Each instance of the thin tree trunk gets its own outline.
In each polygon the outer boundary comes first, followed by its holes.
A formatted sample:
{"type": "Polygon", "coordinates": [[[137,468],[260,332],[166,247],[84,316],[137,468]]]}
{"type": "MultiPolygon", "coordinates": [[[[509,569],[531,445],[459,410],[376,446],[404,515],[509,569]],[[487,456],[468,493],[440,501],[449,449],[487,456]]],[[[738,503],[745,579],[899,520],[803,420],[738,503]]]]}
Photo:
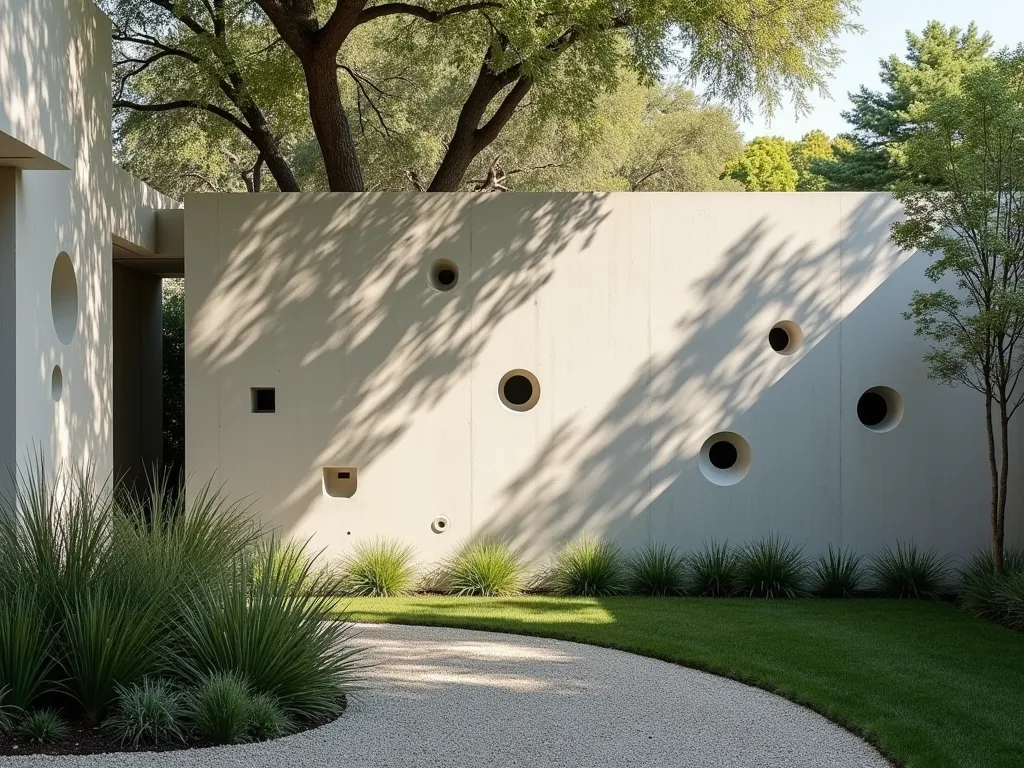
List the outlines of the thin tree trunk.
{"type": "Polygon", "coordinates": [[[1005,397],[1001,397],[999,402],[1000,414],[1000,438],[1001,460],[996,517],[996,522],[993,533],[994,570],[996,574],[1002,574],[1004,567],[1005,551],[1004,547],[1005,525],[1005,512],[1008,488],[1009,450],[1008,424],[1009,418],[1007,414],[1006,401],[1005,397]]]}
{"type": "Polygon", "coordinates": [[[996,454],[992,410],[994,398],[990,386],[986,386],[985,397],[986,419],[986,430],[989,466],[990,472],[990,526],[992,538],[991,542],[994,572],[997,576],[1001,571],[997,563],[1002,559],[998,557],[997,549],[1002,549],[997,543],[999,488],[999,474],[996,454]]]}
{"type": "Polygon", "coordinates": [[[287,160],[281,151],[279,142],[270,129],[261,111],[253,105],[243,109],[243,115],[252,130],[251,139],[262,157],[268,169],[282,192],[297,192],[301,191],[299,184],[287,160]]]}
{"type": "Polygon", "coordinates": [[[341,99],[334,52],[329,56],[315,51],[302,61],[308,90],[310,115],[315,134],[321,149],[330,191],[340,192],[364,192],[364,182],[349,124],[341,99]]]}

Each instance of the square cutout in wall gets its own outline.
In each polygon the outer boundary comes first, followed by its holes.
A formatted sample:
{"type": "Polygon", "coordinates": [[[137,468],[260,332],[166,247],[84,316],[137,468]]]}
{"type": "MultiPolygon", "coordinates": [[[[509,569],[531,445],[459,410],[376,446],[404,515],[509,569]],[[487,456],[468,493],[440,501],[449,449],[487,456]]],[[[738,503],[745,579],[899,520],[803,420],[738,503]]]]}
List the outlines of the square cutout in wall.
{"type": "Polygon", "coordinates": [[[276,388],[254,388],[250,389],[251,397],[251,413],[276,413],[276,388]]]}
{"type": "Polygon", "coordinates": [[[323,491],[328,496],[338,498],[350,498],[356,492],[357,484],[357,469],[353,467],[346,467],[332,466],[323,468],[323,491]]]}

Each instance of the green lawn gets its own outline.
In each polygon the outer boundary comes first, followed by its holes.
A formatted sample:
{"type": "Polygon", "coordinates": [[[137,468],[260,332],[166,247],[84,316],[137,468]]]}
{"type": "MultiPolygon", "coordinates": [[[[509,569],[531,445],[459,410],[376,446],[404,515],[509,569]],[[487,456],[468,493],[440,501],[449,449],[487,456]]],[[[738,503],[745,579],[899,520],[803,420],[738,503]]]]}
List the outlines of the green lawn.
{"type": "Polygon", "coordinates": [[[950,768],[956,766],[1021,768],[1024,764],[1024,636],[969,617],[945,604],[879,600],[814,600],[774,601],[734,599],[646,598],[568,599],[547,597],[495,598],[414,597],[386,599],[362,598],[339,601],[339,611],[352,620],[460,627],[551,637],[616,648],[714,672],[770,690],[816,710],[867,739],[898,764],[912,768],[950,768]]]}

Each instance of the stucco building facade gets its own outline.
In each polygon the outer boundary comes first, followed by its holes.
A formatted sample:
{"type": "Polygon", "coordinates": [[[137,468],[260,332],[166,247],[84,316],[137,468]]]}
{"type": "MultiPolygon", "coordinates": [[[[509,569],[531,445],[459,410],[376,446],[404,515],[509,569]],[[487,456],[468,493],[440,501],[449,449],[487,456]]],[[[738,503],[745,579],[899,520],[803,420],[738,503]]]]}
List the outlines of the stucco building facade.
{"type": "MultiPolygon", "coordinates": [[[[649,541],[693,548],[710,538],[740,542],[775,532],[817,551],[831,543],[867,552],[902,538],[960,556],[986,544],[988,481],[980,397],[927,380],[923,345],[901,314],[914,290],[928,286],[922,274],[929,255],[898,252],[887,237],[901,210],[886,194],[211,195],[185,200],[183,209],[116,168],[110,141],[110,24],[88,0],[0,0],[0,273],[0,462],[12,467],[37,450],[50,465],[71,462],[132,479],[160,455],[159,278],[186,275],[186,460],[195,482],[214,477],[230,496],[250,498],[268,526],[337,553],[370,536],[394,536],[415,545],[425,560],[435,560],[468,536],[501,536],[540,563],[562,542],[583,532],[617,539],[627,550],[649,541]]],[[[1017,478],[1012,477],[1007,537],[1022,540],[1024,520],[1017,478]]]]}

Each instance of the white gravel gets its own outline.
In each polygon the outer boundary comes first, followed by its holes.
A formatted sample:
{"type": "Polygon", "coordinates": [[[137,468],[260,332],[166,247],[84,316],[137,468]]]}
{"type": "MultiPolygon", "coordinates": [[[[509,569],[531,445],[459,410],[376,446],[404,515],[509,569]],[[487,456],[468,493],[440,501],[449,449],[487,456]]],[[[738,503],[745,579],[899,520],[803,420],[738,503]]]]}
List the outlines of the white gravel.
{"type": "Polygon", "coordinates": [[[340,767],[419,768],[580,766],[691,766],[695,768],[781,767],[888,768],[889,763],[864,742],[813,712],[762,691],[704,673],[623,652],[551,640],[452,629],[364,625],[359,636],[375,664],[365,688],[340,719],[321,728],[269,743],[155,754],[0,758],[0,765],[72,768],[115,768],[119,766],[259,768],[340,767]]]}

